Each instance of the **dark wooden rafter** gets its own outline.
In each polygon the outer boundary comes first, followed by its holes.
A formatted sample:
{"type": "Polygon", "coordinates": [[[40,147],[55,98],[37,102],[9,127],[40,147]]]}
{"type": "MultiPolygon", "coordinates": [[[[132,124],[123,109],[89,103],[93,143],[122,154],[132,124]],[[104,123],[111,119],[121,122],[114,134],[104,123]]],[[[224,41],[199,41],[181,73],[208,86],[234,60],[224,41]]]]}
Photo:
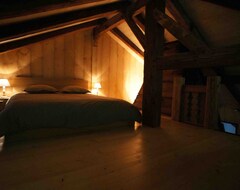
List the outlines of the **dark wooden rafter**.
{"type": "MultiPolygon", "coordinates": [[[[4,2],[1,1],[0,8],[0,20],[3,22],[4,18],[9,20],[10,18],[21,17],[25,17],[28,15],[39,15],[36,17],[40,17],[46,15],[46,14],[51,15],[57,14],[70,11],[83,9],[95,6],[100,6],[104,4],[117,2],[115,1],[117,0],[63,0],[53,0],[29,1],[9,0],[3,0],[4,2]]],[[[121,3],[127,5],[124,3],[128,3],[128,0],[122,0],[121,3]]]]}
{"type": "Polygon", "coordinates": [[[203,56],[192,53],[191,52],[176,54],[172,56],[166,56],[158,57],[158,69],[162,70],[173,69],[197,68],[217,67],[239,65],[240,61],[240,46],[232,46],[234,47],[229,47],[210,50],[213,52],[211,54],[203,56]]]}
{"type": "Polygon", "coordinates": [[[57,30],[57,31],[50,32],[26,38],[21,39],[0,45],[0,52],[4,52],[9,50],[21,47],[27,45],[42,41],[43,40],[44,40],[64,34],[78,30],[86,30],[91,29],[96,26],[100,24],[105,20],[103,19],[99,19],[97,20],[96,20],[88,22],[74,26],[69,27],[57,30]]]}
{"type": "MultiPolygon", "coordinates": [[[[142,9],[141,11],[136,13],[136,11],[134,12],[133,13],[132,9],[127,9],[124,15],[124,18],[131,30],[134,34],[139,42],[144,49],[145,47],[145,37],[142,31],[136,23],[133,18],[134,17],[134,13],[137,14],[141,13],[142,9]]],[[[141,7],[138,5],[143,5],[146,3],[142,4],[143,1],[139,0],[135,2],[132,6],[137,7],[141,7]]]]}
{"type": "Polygon", "coordinates": [[[115,28],[111,30],[112,33],[126,45],[134,52],[141,57],[144,57],[144,52],[140,49],[125,35],[119,30],[119,29],[115,28]]]}
{"type": "Polygon", "coordinates": [[[154,127],[160,127],[161,121],[161,108],[162,86],[162,72],[157,69],[158,65],[157,58],[159,55],[163,55],[164,47],[164,29],[158,24],[154,18],[153,13],[154,8],[158,8],[160,10],[164,12],[165,10],[165,1],[153,0],[148,2],[146,5],[146,25],[145,31],[146,43],[144,59],[144,71],[143,94],[142,108],[143,120],[143,125],[154,127]]]}
{"type": "Polygon", "coordinates": [[[125,21],[126,21],[131,30],[134,34],[139,42],[144,49],[146,45],[145,42],[145,36],[141,30],[138,26],[134,21],[131,15],[126,15],[125,17],[125,21]]]}
{"type": "Polygon", "coordinates": [[[135,16],[141,13],[145,10],[145,6],[148,0],[136,0],[135,3],[134,2],[130,8],[125,11],[127,11],[129,15],[135,16]]]}
{"type": "Polygon", "coordinates": [[[167,0],[166,2],[166,6],[168,10],[173,16],[177,22],[178,23],[187,31],[191,31],[192,24],[189,19],[186,15],[185,13],[180,6],[180,4],[175,4],[177,3],[172,0],[167,0]]]}
{"type": "Polygon", "coordinates": [[[205,39],[204,38],[197,27],[190,18],[188,14],[186,12],[182,6],[182,4],[177,0],[167,0],[167,4],[166,5],[169,11],[174,17],[179,24],[187,31],[191,31],[195,36],[197,38],[205,43],[205,39]]]}
{"type": "MultiPolygon", "coordinates": [[[[93,36],[94,34],[94,39],[98,39],[96,38],[101,34],[110,30],[118,25],[124,21],[124,13],[122,12],[115,15],[109,19],[104,23],[102,25],[98,26],[95,28],[94,29],[93,36]]],[[[135,3],[130,6],[127,8],[127,12],[134,14],[135,12],[139,12],[139,10],[142,10],[146,3],[146,0],[141,0],[143,1],[139,1],[139,3],[135,3]]]]}
{"type": "Polygon", "coordinates": [[[21,23],[8,25],[0,26],[0,44],[3,44],[15,41],[34,36],[59,30],[70,27],[79,25],[92,20],[101,18],[113,13],[117,12],[118,9],[122,9],[122,4],[114,3],[115,4],[110,4],[102,6],[95,7],[78,11],[71,12],[59,15],[27,21],[21,23]]]}
{"type": "Polygon", "coordinates": [[[120,14],[117,14],[112,17],[106,21],[102,24],[94,28],[93,33],[94,40],[95,39],[97,39],[100,34],[101,36],[101,34],[110,30],[114,28],[123,22],[124,22],[124,18],[122,13],[118,13],[120,14]]]}
{"type": "Polygon", "coordinates": [[[143,32],[145,32],[145,19],[144,19],[142,14],[141,13],[139,14],[134,17],[133,18],[136,23],[143,32]]]}
{"type": "Polygon", "coordinates": [[[197,38],[195,36],[192,32],[188,31],[187,31],[177,23],[171,18],[162,12],[157,9],[154,9],[154,16],[158,23],[168,30],[171,34],[175,36],[179,41],[191,51],[192,51],[199,54],[204,54],[209,53],[210,50],[206,44],[197,38]]]}

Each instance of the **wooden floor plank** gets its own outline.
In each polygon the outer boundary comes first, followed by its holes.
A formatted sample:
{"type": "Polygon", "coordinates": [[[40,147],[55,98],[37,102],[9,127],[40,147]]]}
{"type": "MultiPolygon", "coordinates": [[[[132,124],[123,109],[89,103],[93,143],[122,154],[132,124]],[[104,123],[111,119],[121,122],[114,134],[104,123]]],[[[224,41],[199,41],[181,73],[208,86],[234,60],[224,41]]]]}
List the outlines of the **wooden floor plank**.
{"type": "Polygon", "coordinates": [[[143,127],[136,131],[127,129],[120,129],[78,134],[80,135],[56,138],[42,139],[18,143],[6,144],[0,154],[0,189],[101,189],[181,189],[240,189],[240,137],[176,122],[163,118],[162,128],[153,128],[143,127]]]}

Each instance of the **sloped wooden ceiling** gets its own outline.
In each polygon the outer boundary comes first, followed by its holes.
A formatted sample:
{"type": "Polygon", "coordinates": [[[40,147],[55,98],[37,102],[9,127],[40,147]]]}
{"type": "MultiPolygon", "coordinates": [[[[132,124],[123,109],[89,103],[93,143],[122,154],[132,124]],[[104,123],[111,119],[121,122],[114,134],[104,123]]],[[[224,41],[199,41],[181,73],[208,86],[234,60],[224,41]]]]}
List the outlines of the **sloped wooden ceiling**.
{"type": "Polygon", "coordinates": [[[81,28],[88,29],[98,25],[103,22],[104,18],[122,11],[130,2],[126,0],[69,0],[65,1],[61,0],[43,1],[27,1],[9,0],[0,4],[0,52],[19,47],[27,44],[36,42],[44,39],[76,30],[81,28]]]}
{"type": "Polygon", "coordinates": [[[198,29],[202,36],[210,47],[225,47],[233,45],[237,45],[240,44],[240,12],[239,7],[240,3],[238,0],[238,7],[236,1],[224,1],[210,1],[188,0],[179,0],[185,12],[187,12],[190,18],[195,25],[198,29]],[[232,5],[235,3],[235,7],[232,5]]]}

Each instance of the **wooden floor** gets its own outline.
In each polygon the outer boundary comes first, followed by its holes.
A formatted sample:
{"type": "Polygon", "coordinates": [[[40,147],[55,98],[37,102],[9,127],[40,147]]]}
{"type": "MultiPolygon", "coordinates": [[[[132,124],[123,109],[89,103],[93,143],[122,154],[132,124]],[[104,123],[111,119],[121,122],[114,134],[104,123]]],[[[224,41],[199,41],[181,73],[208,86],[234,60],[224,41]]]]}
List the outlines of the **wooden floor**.
{"type": "Polygon", "coordinates": [[[240,190],[240,137],[188,125],[180,124],[163,118],[163,128],[142,128],[136,131],[125,129],[121,129],[99,132],[84,133],[76,136],[53,139],[38,140],[5,145],[0,153],[0,190],[19,189],[30,190],[34,189],[49,190],[69,189],[88,190],[116,189],[147,190],[159,189],[176,190],[186,190],[190,189],[197,190],[219,190],[223,189],[230,190],[240,190]]]}

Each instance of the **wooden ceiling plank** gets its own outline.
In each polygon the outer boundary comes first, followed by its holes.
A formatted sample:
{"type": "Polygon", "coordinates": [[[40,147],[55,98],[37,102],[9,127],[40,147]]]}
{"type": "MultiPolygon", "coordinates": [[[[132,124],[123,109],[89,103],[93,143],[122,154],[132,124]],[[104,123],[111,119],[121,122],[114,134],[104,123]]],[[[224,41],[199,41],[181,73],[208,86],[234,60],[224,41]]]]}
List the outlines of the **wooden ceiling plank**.
{"type": "Polygon", "coordinates": [[[201,0],[204,1],[209,2],[215,4],[229,8],[236,10],[240,10],[240,5],[239,0],[201,0]]]}
{"type": "Polygon", "coordinates": [[[88,9],[80,11],[76,11],[71,13],[61,14],[63,15],[57,15],[46,18],[37,19],[32,21],[27,21],[22,23],[3,26],[0,26],[0,44],[6,43],[10,41],[15,41],[23,37],[25,38],[29,36],[45,33],[55,31],[63,28],[70,27],[76,25],[84,23],[82,22],[90,21],[92,20],[101,18],[113,13],[115,13],[117,7],[111,5],[104,5],[106,6],[102,6],[88,9]]]}
{"type": "Polygon", "coordinates": [[[156,9],[154,9],[154,16],[158,23],[168,30],[171,34],[175,36],[179,41],[191,51],[192,51],[199,54],[204,54],[209,53],[209,49],[207,45],[200,40],[196,38],[194,34],[189,31],[187,31],[181,26],[177,23],[171,18],[165,14],[160,11],[156,9]]]}
{"type": "Polygon", "coordinates": [[[78,30],[86,30],[91,29],[97,25],[98,25],[104,20],[100,19],[98,20],[96,20],[88,22],[78,25],[62,29],[57,31],[46,33],[28,38],[24,39],[20,39],[20,40],[7,43],[3,44],[0,44],[0,52],[4,52],[9,50],[21,47],[27,45],[39,42],[43,40],[44,40],[61,35],[78,30]]]}

